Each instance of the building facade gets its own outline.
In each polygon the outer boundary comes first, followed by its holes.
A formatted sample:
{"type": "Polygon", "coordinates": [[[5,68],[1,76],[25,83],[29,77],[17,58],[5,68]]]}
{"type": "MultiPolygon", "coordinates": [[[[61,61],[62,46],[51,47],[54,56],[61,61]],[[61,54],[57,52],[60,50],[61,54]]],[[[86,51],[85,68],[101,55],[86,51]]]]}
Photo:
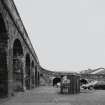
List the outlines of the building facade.
{"type": "Polygon", "coordinates": [[[20,17],[13,0],[0,0],[0,96],[7,96],[11,95],[15,92],[19,91],[23,91],[27,89],[31,89],[39,86],[40,74],[40,66],[37,55],[36,54],[30,40],[23,24],[20,17]]]}

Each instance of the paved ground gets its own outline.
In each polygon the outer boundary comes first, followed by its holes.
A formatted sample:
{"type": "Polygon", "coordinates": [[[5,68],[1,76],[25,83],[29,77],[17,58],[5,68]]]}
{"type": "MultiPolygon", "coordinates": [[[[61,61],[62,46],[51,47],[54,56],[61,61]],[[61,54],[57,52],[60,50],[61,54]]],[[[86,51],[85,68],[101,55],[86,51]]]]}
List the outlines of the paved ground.
{"type": "Polygon", "coordinates": [[[47,87],[41,87],[34,90],[28,91],[22,93],[18,93],[16,96],[11,99],[10,99],[5,102],[4,102],[1,104],[0,105],[105,105],[105,90],[99,90],[95,91],[95,90],[90,91],[86,90],[81,92],[80,94],[74,95],[63,95],[59,94],[59,88],[47,87]]]}

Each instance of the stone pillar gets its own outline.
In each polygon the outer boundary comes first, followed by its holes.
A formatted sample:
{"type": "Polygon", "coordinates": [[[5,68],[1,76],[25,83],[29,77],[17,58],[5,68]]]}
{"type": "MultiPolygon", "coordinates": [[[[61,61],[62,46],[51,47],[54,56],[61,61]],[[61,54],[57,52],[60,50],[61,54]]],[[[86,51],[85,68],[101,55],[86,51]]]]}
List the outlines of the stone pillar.
{"type": "Polygon", "coordinates": [[[34,78],[33,76],[34,82],[34,89],[35,87],[35,67],[33,68],[34,78]]]}
{"type": "Polygon", "coordinates": [[[34,87],[36,87],[36,73],[35,75],[36,71],[35,73],[36,69],[36,66],[34,69],[34,87]]]}
{"type": "Polygon", "coordinates": [[[35,79],[34,78],[34,67],[31,66],[31,73],[30,78],[31,76],[31,81],[30,86],[31,84],[31,89],[35,87],[34,84],[35,79]]]}
{"type": "Polygon", "coordinates": [[[23,89],[21,90],[26,91],[26,86],[25,81],[26,77],[25,66],[25,57],[23,56],[24,57],[20,60],[22,60],[23,68],[23,82],[22,86],[23,84],[23,89]]]}
{"type": "Polygon", "coordinates": [[[30,63],[30,89],[32,89],[32,65],[30,63]]]}
{"type": "Polygon", "coordinates": [[[13,76],[13,51],[11,47],[10,46],[7,52],[7,64],[8,78],[8,96],[13,96],[14,94],[13,87],[14,89],[13,76]]]}
{"type": "Polygon", "coordinates": [[[32,67],[32,79],[31,77],[32,81],[32,88],[35,88],[35,74],[34,67],[32,67]]]}
{"type": "Polygon", "coordinates": [[[38,64],[37,69],[38,69],[37,76],[37,82],[38,80],[37,84],[39,88],[40,82],[40,68],[38,64]]]}
{"type": "Polygon", "coordinates": [[[37,87],[37,65],[35,68],[35,87],[37,87]]]}

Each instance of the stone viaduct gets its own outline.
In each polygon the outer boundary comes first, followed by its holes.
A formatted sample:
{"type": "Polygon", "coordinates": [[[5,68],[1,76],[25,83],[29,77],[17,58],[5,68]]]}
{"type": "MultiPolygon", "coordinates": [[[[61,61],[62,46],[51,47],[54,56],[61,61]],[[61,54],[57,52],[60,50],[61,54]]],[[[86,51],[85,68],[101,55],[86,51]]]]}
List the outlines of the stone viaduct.
{"type": "MultiPolygon", "coordinates": [[[[90,81],[96,80],[101,81],[105,81],[105,74],[104,73],[102,74],[89,74],[87,73],[85,74],[73,72],[58,72],[47,70],[43,68],[41,68],[40,71],[40,78],[45,78],[43,79],[47,82],[44,83],[48,83],[46,84],[50,85],[48,84],[53,85],[54,81],[56,84],[56,82],[60,82],[60,81],[62,77],[62,76],[67,75],[78,75],[80,78],[80,82],[83,78],[84,81],[84,79],[90,81]]],[[[41,82],[40,80],[40,84],[43,84],[42,80],[41,82]]]]}
{"type": "Polygon", "coordinates": [[[100,80],[98,81],[102,80],[105,81],[105,74],[80,74],[81,79],[86,79],[91,81],[92,80],[100,80]]]}
{"type": "Polygon", "coordinates": [[[12,95],[16,92],[19,91],[23,91],[27,89],[31,89],[39,86],[40,74],[40,66],[37,55],[36,54],[29,38],[24,26],[17,10],[13,0],[0,0],[0,96],[8,96],[12,95]]]}
{"type": "Polygon", "coordinates": [[[48,70],[41,67],[40,69],[40,85],[50,85],[50,86],[53,86],[55,84],[59,82],[61,82],[61,78],[66,75],[71,75],[72,76],[72,75],[77,75],[80,76],[79,74],[77,74],[76,72],[65,72],[65,71],[62,72],[62,71],[57,72],[57,71],[51,71],[51,70],[48,70]],[[44,81],[43,80],[44,80],[44,81]],[[43,83],[44,82],[44,83],[43,83]]]}

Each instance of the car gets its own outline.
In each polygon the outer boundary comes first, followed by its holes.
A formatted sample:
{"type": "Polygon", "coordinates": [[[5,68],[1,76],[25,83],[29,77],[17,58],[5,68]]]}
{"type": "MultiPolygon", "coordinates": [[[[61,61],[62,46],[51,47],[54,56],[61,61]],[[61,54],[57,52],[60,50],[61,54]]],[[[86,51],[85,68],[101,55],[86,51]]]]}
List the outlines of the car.
{"type": "Polygon", "coordinates": [[[89,89],[89,90],[93,89],[95,84],[97,84],[98,81],[92,81],[86,84],[84,84],[80,87],[84,89],[89,89]]]}
{"type": "Polygon", "coordinates": [[[105,90],[105,81],[99,81],[94,85],[94,89],[98,89],[105,90]]]}

